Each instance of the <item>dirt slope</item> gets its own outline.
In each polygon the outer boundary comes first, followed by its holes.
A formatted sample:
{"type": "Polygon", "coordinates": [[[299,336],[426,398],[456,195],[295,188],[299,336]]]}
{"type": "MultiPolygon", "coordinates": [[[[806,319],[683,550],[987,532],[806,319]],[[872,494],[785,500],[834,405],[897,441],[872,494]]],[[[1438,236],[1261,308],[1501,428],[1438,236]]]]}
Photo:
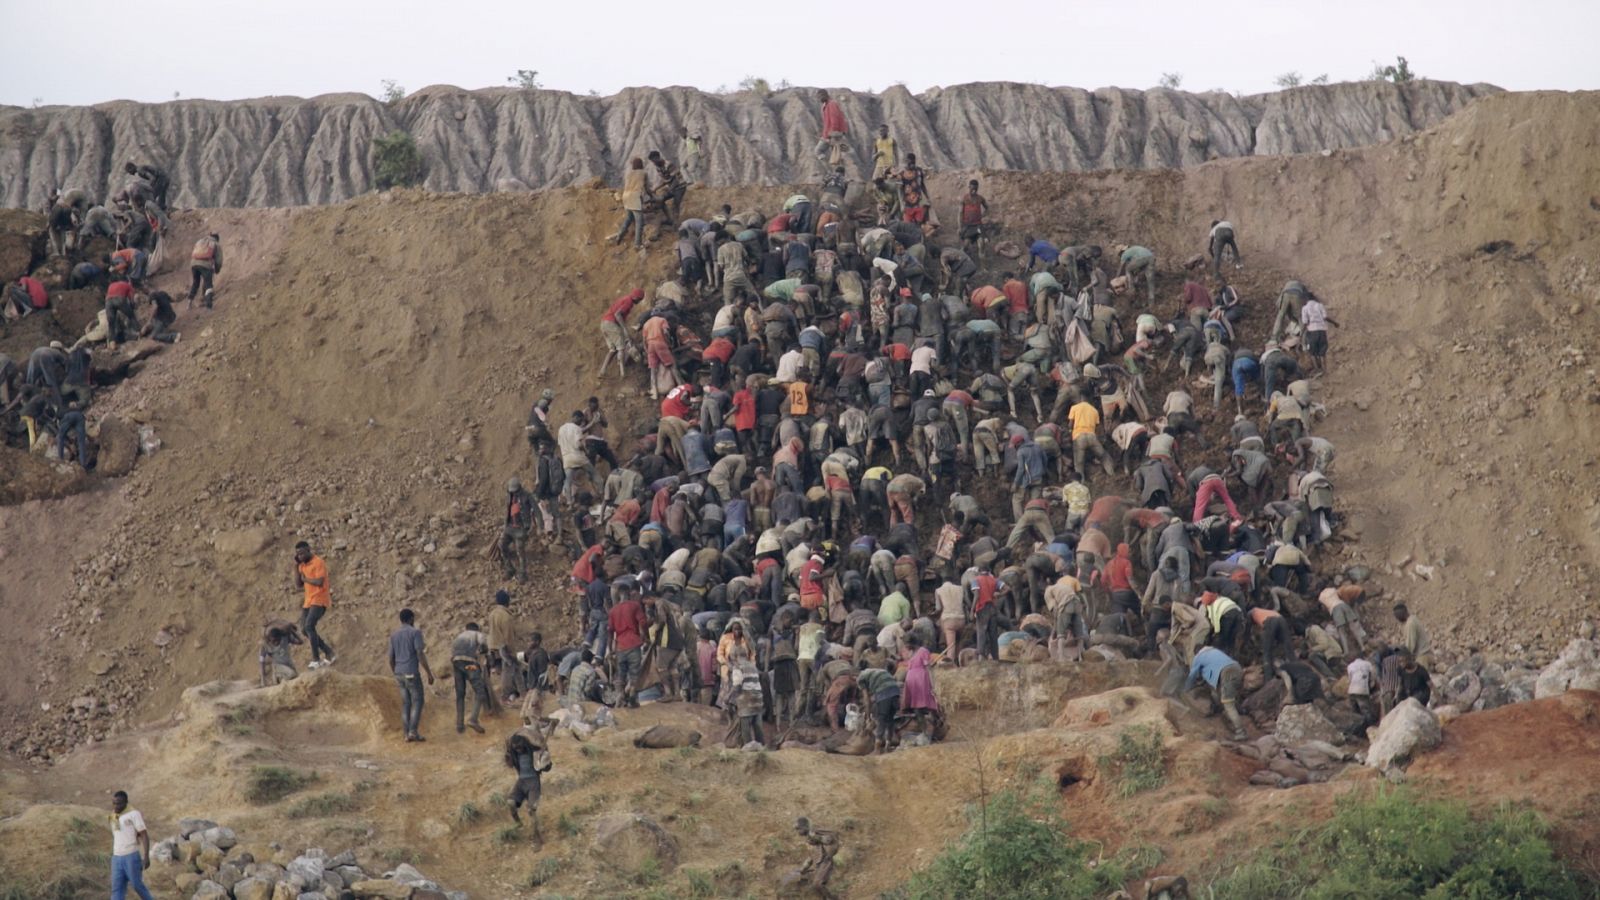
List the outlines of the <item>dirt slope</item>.
{"type": "MultiPolygon", "coordinates": [[[[169,168],[178,205],[208,207],[317,205],[344,201],[371,189],[370,141],[397,128],[412,133],[429,165],[425,185],[431,190],[477,192],[580,185],[597,176],[615,181],[629,158],[657,147],[673,154],[685,126],[703,133],[707,184],[782,183],[813,177],[819,114],[812,89],[716,94],[685,88],[631,88],[606,98],[500,88],[473,91],[434,85],[389,105],[359,93],[227,102],[184,100],[155,104],[117,102],[91,107],[0,108],[0,205],[35,207],[55,185],[107,193],[122,185],[121,166],[131,159],[154,161],[169,168]]],[[[1191,166],[1214,158],[1295,153],[1373,144],[1429,127],[1496,87],[1438,82],[1354,82],[1242,97],[1221,93],[1064,88],[1012,83],[963,84],[914,95],[901,86],[876,94],[836,90],[855,136],[854,171],[869,168],[871,130],[883,122],[926,167],[1048,171],[1191,166]]]]}
{"type": "MultiPolygon", "coordinates": [[[[558,413],[598,392],[613,410],[614,444],[627,444],[623,427],[646,412],[636,382],[595,381],[594,310],[633,285],[658,283],[668,263],[664,245],[643,258],[596,240],[615,223],[609,190],[571,190],[519,196],[384,195],[317,210],[182,214],[179,244],[206,226],[225,231],[232,255],[219,310],[184,319],[185,340],[99,406],[152,423],[166,446],[121,484],[75,502],[0,510],[9,553],[38,565],[0,573],[0,601],[49,626],[0,634],[0,650],[43,659],[1,693],[7,745],[26,754],[62,749],[123,722],[165,713],[187,684],[251,671],[255,622],[294,607],[286,576],[291,541],[309,537],[334,560],[336,608],[325,629],[352,671],[379,671],[379,641],[398,606],[413,605],[436,636],[481,611],[499,580],[478,554],[497,517],[500,484],[528,464],[518,426],[541,387],[556,389],[558,413]],[[66,703],[91,689],[112,713],[89,719],[59,716],[66,703]],[[29,529],[34,516],[59,522],[59,532],[29,529]],[[85,659],[115,664],[103,677],[85,659]]],[[[1226,216],[1238,224],[1248,269],[1302,274],[1327,299],[1337,320],[1325,432],[1340,448],[1333,479],[1357,540],[1344,559],[1376,565],[1389,592],[1411,601],[1449,656],[1477,647],[1543,662],[1592,608],[1596,506],[1571,490],[1591,463],[1592,399],[1600,394],[1586,358],[1600,278],[1593,266],[1600,174],[1594,147],[1600,97],[1579,94],[1490,96],[1431,133],[1380,148],[1282,159],[1223,161],[1180,172],[989,176],[984,189],[1011,230],[1111,243],[1136,235],[1168,266],[1196,250],[1210,217],[1226,216]]],[[[551,635],[570,629],[561,560],[551,555],[517,602],[551,635]]],[[[772,208],[782,188],[692,191],[689,209],[761,202],[772,208]]],[[[963,175],[941,173],[933,195],[954,196],[963,175]]],[[[1259,287],[1245,299],[1266,316],[1271,292],[1259,287]]]]}

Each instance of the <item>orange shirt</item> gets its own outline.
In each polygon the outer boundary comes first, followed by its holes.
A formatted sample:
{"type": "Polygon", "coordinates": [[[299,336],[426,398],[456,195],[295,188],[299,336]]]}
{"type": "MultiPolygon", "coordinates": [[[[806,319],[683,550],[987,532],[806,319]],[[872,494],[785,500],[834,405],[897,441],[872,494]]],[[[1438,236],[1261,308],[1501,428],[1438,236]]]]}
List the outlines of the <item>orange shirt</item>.
{"type": "Polygon", "coordinates": [[[798,416],[808,415],[810,403],[809,394],[809,384],[799,381],[788,384],[787,389],[791,415],[798,416]]]}
{"type": "Polygon", "coordinates": [[[303,606],[307,608],[317,606],[326,608],[330,606],[331,595],[326,564],[321,557],[313,555],[309,561],[297,567],[302,579],[317,579],[323,583],[319,586],[313,585],[308,580],[304,585],[305,596],[303,606]]]}

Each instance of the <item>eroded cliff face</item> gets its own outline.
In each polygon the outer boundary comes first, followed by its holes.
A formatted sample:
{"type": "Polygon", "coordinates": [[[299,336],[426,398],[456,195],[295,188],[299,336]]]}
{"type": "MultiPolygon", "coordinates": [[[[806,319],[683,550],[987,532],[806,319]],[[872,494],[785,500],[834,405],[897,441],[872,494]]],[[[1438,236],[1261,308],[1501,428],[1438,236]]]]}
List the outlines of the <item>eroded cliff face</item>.
{"type": "MultiPolygon", "coordinates": [[[[705,181],[718,184],[814,181],[819,112],[813,89],[788,89],[763,97],[748,92],[715,94],[682,87],[629,89],[608,98],[502,88],[471,91],[436,85],[389,105],[361,94],[331,94],[308,99],[279,97],[232,102],[185,100],[150,105],[121,101],[92,107],[0,108],[0,202],[8,206],[38,206],[53,185],[105,193],[120,185],[123,162],[152,161],[172,173],[174,205],[203,207],[292,206],[340,202],[371,189],[370,141],[397,128],[412,133],[427,161],[426,187],[440,191],[478,192],[575,185],[597,177],[614,181],[629,158],[658,147],[672,157],[684,126],[703,134],[705,181]]],[[[1013,83],[966,84],[913,95],[901,86],[876,94],[834,91],[851,124],[853,176],[867,171],[872,129],[886,123],[902,149],[933,169],[1089,170],[1188,166],[1219,157],[1298,153],[1378,143],[1428,127],[1497,87],[1439,82],[1352,82],[1250,96],[1109,88],[1093,91],[1013,83]]]]}

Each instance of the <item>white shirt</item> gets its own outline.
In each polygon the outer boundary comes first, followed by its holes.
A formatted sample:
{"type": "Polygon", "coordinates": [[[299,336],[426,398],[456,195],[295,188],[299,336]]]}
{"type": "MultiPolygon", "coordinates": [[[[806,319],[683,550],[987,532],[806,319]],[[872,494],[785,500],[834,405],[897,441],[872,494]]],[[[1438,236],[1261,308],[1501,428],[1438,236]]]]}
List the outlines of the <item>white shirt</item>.
{"type": "Polygon", "coordinates": [[[803,353],[798,349],[791,349],[783,354],[779,359],[776,370],[774,381],[778,383],[790,383],[798,380],[800,369],[804,361],[803,353]]]}
{"type": "Polygon", "coordinates": [[[938,360],[936,348],[923,346],[912,350],[910,372],[931,373],[931,367],[938,360]]]}
{"type": "Polygon", "coordinates": [[[147,831],[141,814],[136,810],[130,809],[118,816],[114,816],[111,825],[113,836],[113,855],[120,856],[138,852],[137,834],[147,831]]]}
{"type": "Polygon", "coordinates": [[[1220,221],[1210,230],[1210,236],[1214,238],[1219,230],[1226,229],[1231,232],[1234,229],[1230,222],[1226,221],[1220,221]]]}
{"type": "Polygon", "coordinates": [[[1347,673],[1349,677],[1347,693],[1351,695],[1369,695],[1371,691],[1371,684],[1376,675],[1374,667],[1367,659],[1359,657],[1347,665],[1347,673]]]}

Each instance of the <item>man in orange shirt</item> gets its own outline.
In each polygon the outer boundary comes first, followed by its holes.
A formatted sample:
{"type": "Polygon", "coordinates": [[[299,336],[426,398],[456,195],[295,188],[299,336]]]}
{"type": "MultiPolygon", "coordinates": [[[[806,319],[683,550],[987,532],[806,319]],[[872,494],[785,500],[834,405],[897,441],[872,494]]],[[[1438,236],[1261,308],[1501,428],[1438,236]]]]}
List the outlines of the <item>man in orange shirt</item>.
{"type": "Polygon", "coordinates": [[[296,588],[304,588],[304,600],[300,623],[300,629],[310,644],[313,659],[307,667],[313,669],[332,664],[336,661],[334,648],[321,637],[317,630],[317,624],[328,611],[331,597],[327,567],[323,559],[313,554],[307,542],[301,541],[296,544],[294,554],[295,567],[294,578],[296,588]]]}

